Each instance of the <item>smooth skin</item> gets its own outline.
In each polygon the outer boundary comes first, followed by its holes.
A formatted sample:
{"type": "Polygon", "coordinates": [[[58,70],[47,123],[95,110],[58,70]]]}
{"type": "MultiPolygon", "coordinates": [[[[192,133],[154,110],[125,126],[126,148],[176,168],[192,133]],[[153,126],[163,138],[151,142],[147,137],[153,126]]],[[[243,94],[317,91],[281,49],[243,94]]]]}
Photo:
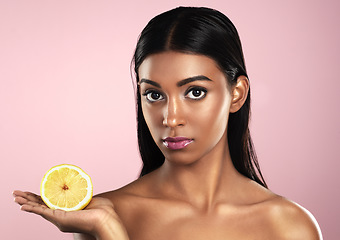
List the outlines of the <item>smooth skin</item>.
{"type": "Polygon", "coordinates": [[[47,209],[41,202],[38,196],[18,191],[15,192],[15,201],[21,205],[23,210],[41,215],[56,225],[63,231],[80,232],[85,234],[75,234],[76,239],[124,239],[139,240],[166,239],[183,240],[191,239],[238,240],[242,239],[261,240],[285,239],[294,240],[322,240],[321,232],[313,216],[302,207],[272,192],[240,174],[233,166],[228,147],[227,130],[228,114],[239,110],[246,100],[249,88],[248,78],[241,75],[233,86],[229,86],[225,76],[213,59],[205,56],[169,51],[151,55],[145,59],[139,69],[139,82],[143,113],[154,140],[165,156],[165,163],[158,169],[120,189],[102,194],[94,198],[85,210],[69,213],[47,209]],[[192,142],[183,149],[175,150],[167,148],[163,140],[167,137],[180,137],[190,138],[192,142]]]}

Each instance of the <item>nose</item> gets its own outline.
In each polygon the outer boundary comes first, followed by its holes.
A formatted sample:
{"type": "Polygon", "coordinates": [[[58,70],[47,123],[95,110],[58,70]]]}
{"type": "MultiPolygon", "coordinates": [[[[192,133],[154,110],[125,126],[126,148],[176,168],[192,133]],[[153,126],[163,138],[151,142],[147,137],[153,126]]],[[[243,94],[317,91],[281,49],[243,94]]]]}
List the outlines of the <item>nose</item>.
{"type": "Polygon", "coordinates": [[[184,116],[183,111],[183,107],[180,100],[178,99],[173,99],[169,100],[166,107],[165,107],[163,120],[163,124],[165,127],[174,128],[178,126],[184,126],[186,122],[184,116]]]}

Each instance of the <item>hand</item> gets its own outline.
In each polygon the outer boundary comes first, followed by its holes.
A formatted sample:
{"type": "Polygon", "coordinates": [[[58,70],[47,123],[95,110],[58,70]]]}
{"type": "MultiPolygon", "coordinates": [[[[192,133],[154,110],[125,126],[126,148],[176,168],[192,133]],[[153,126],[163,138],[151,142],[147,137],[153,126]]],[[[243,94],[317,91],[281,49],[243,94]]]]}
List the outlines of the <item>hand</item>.
{"type": "Polygon", "coordinates": [[[114,210],[114,207],[111,201],[105,198],[98,197],[94,197],[86,208],[80,211],[71,211],[69,212],[61,210],[52,210],[45,205],[40,196],[30,192],[14,191],[12,195],[16,198],[13,200],[21,206],[21,210],[33,213],[41,216],[55,225],[63,232],[70,232],[90,234],[98,239],[118,239],[116,240],[124,239],[128,239],[126,231],[118,216],[114,210]]]}

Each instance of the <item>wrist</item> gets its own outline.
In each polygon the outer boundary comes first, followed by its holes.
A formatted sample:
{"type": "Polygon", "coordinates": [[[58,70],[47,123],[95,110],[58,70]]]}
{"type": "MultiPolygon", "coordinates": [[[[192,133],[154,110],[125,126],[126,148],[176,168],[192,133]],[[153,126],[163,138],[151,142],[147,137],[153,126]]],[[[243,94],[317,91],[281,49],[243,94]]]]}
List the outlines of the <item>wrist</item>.
{"type": "Polygon", "coordinates": [[[129,238],[126,230],[121,221],[114,216],[105,216],[107,217],[103,218],[97,222],[94,236],[95,236],[96,240],[129,240],[129,238]]]}

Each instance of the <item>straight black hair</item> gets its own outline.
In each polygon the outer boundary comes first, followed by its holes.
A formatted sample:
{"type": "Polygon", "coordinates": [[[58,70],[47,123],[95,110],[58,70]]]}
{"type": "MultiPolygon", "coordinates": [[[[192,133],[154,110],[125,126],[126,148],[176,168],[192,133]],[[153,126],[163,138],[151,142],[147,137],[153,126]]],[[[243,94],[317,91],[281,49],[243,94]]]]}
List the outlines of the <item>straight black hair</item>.
{"type": "MultiPolygon", "coordinates": [[[[138,83],[139,79],[138,70],[144,59],[149,55],[166,51],[174,51],[186,53],[204,55],[215,60],[219,67],[225,74],[229,85],[231,86],[236,83],[238,77],[242,75],[248,77],[246,70],[242,48],[238,33],[235,27],[228,17],[216,10],[208,8],[186,7],[178,7],[154,17],[143,30],[139,38],[134,55],[133,61],[137,84],[137,125],[139,149],[143,164],[140,177],[160,167],[164,162],[164,156],[154,141],[149,130],[144,118],[141,106],[141,98],[138,83]]],[[[261,172],[251,138],[249,130],[250,106],[250,90],[248,96],[244,104],[238,112],[230,113],[227,131],[229,148],[232,161],[236,169],[245,176],[257,182],[263,186],[267,187],[261,172]]]]}

